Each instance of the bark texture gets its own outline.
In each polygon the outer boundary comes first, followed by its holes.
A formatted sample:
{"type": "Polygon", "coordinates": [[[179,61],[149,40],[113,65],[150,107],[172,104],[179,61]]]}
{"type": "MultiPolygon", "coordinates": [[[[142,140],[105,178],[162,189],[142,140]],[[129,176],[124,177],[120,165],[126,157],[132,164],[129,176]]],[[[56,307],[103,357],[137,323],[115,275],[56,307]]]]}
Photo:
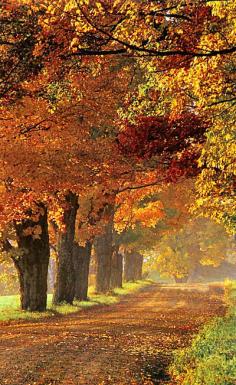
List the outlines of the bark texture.
{"type": "Polygon", "coordinates": [[[111,287],[111,269],[113,249],[112,243],[113,241],[113,225],[114,209],[112,205],[108,204],[104,210],[104,215],[109,218],[107,223],[104,228],[104,233],[96,238],[94,242],[94,248],[96,264],[96,278],[95,287],[97,293],[105,293],[109,291],[111,287]]]}
{"type": "Polygon", "coordinates": [[[58,232],[57,247],[57,265],[56,280],[54,289],[53,302],[55,304],[59,304],[63,302],[71,304],[73,303],[74,296],[75,290],[75,278],[73,258],[73,249],[75,232],[75,228],[76,216],[78,208],[78,198],[76,194],[70,192],[66,197],[67,208],[64,213],[64,221],[66,228],[64,232],[58,232]]]}
{"type": "Polygon", "coordinates": [[[81,301],[85,300],[85,302],[88,298],[88,288],[89,270],[91,255],[91,250],[92,246],[91,242],[87,241],[85,246],[79,246],[79,245],[75,243],[74,245],[73,252],[73,256],[75,276],[75,299],[81,301]]]}
{"type": "Polygon", "coordinates": [[[123,267],[123,255],[119,252],[119,248],[115,248],[114,252],[113,250],[111,269],[111,280],[110,284],[111,288],[122,287],[122,283],[123,267]]]}
{"type": "Polygon", "coordinates": [[[31,220],[24,220],[19,224],[15,224],[15,228],[18,239],[18,246],[20,250],[20,256],[13,259],[18,274],[20,286],[20,290],[21,310],[37,311],[43,311],[46,309],[47,301],[47,283],[48,267],[50,254],[49,241],[47,217],[47,212],[46,207],[42,204],[38,204],[41,214],[37,223],[31,220]],[[39,226],[41,234],[37,235],[25,235],[27,230],[27,229],[36,227],[34,226],[39,226]]]}

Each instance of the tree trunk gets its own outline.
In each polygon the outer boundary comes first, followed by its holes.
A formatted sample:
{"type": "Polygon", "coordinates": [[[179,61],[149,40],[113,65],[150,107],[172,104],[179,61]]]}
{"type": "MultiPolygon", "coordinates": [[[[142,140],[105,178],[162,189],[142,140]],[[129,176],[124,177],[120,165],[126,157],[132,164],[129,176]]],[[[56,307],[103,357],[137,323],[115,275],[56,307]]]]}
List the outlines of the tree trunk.
{"type": "MultiPolygon", "coordinates": [[[[51,293],[53,292],[55,279],[55,260],[56,259],[50,258],[49,262],[48,271],[48,292],[51,293]]],[[[51,247],[50,250],[51,252],[51,247]]]]}
{"type": "Polygon", "coordinates": [[[111,288],[122,287],[122,283],[123,265],[123,255],[120,253],[118,248],[115,248],[115,249],[112,256],[111,273],[111,279],[110,286],[111,288]]]}
{"type": "Polygon", "coordinates": [[[73,256],[75,275],[75,299],[81,301],[86,301],[88,298],[88,288],[89,268],[91,256],[91,250],[92,246],[91,242],[87,241],[85,246],[84,247],[77,245],[79,244],[74,244],[73,252],[73,256]]]}
{"type": "Polygon", "coordinates": [[[47,301],[47,283],[48,267],[50,254],[49,241],[47,217],[47,208],[42,204],[38,204],[41,213],[38,222],[30,220],[24,220],[19,224],[15,224],[15,227],[18,240],[18,246],[22,254],[17,258],[13,258],[14,263],[18,273],[20,286],[21,310],[37,311],[43,311],[46,309],[47,301]],[[34,229],[33,234],[26,235],[26,234],[29,229],[34,229]]]}
{"type": "Polygon", "coordinates": [[[75,231],[75,226],[76,216],[78,208],[78,198],[76,194],[71,192],[66,196],[66,200],[68,207],[64,213],[64,223],[66,227],[65,231],[58,232],[57,247],[57,265],[56,280],[54,289],[53,302],[55,304],[59,304],[63,302],[71,304],[73,303],[75,288],[75,279],[73,259],[73,250],[75,231]]]}
{"type": "Polygon", "coordinates": [[[137,252],[128,252],[125,254],[124,263],[124,280],[126,281],[130,281],[141,280],[142,278],[143,257],[143,256],[137,252]]]}
{"type": "Polygon", "coordinates": [[[126,252],[124,259],[124,281],[128,282],[129,281],[135,281],[135,259],[133,255],[134,254],[130,252],[126,252]]]}
{"type": "Polygon", "coordinates": [[[108,223],[105,226],[104,233],[96,238],[94,242],[94,246],[96,265],[96,279],[95,288],[97,293],[105,293],[110,290],[111,276],[111,265],[113,249],[112,245],[113,237],[113,225],[114,209],[112,205],[108,204],[104,210],[105,216],[109,217],[108,223]]]}
{"type": "Polygon", "coordinates": [[[141,280],[142,278],[143,259],[143,256],[141,254],[137,253],[136,252],[134,256],[135,260],[135,280],[141,280]]]}

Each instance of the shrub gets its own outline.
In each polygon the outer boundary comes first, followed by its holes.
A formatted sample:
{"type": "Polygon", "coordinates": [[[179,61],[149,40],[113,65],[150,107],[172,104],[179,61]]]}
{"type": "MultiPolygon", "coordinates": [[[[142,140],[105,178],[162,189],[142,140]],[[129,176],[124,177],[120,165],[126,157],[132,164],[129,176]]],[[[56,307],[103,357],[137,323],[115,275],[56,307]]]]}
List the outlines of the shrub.
{"type": "Polygon", "coordinates": [[[229,309],[225,317],[215,319],[205,326],[194,339],[190,347],[177,351],[174,356],[174,361],[170,368],[170,372],[178,384],[185,385],[236,385],[236,318],[235,314],[236,304],[236,283],[226,283],[225,287],[226,299],[229,309]]]}

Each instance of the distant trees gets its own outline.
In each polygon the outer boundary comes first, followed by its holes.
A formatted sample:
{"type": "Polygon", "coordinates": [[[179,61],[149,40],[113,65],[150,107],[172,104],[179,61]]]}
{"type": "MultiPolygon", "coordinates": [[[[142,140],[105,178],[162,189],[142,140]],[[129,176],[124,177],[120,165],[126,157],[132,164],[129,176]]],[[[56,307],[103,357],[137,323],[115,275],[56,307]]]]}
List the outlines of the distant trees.
{"type": "Polygon", "coordinates": [[[132,252],[126,251],[124,261],[124,280],[127,281],[134,281],[142,279],[142,274],[143,256],[139,253],[134,251],[132,252]]]}
{"type": "Polygon", "coordinates": [[[213,266],[218,266],[225,260],[227,260],[227,251],[230,241],[223,227],[205,219],[191,220],[181,229],[170,235],[165,235],[153,251],[156,255],[154,264],[156,268],[162,276],[172,278],[177,282],[187,282],[188,279],[193,279],[198,273],[199,267],[202,265],[213,266]]]}

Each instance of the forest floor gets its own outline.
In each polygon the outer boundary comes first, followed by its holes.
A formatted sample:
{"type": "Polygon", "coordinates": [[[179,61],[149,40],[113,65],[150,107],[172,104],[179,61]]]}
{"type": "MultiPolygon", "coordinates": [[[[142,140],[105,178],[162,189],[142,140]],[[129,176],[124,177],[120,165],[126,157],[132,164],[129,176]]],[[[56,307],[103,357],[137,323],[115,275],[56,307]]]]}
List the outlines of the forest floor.
{"type": "Polygon", "coordinates": [[[171,359],[173,350],[190,344],[191,339],[198,330],[200,326],[216,315],[224,315],[223,294],[217,287],[209,289],[208,285],[162,285],[154,284],[143,289],[137,293],[124,297],[120,303],[108,306],[101,306],[84,310],[76,314],[33,321],[13,321],[0,323],[0,385],[102,385],[161,384],[171,384],[166,371],[171,359]]]}

